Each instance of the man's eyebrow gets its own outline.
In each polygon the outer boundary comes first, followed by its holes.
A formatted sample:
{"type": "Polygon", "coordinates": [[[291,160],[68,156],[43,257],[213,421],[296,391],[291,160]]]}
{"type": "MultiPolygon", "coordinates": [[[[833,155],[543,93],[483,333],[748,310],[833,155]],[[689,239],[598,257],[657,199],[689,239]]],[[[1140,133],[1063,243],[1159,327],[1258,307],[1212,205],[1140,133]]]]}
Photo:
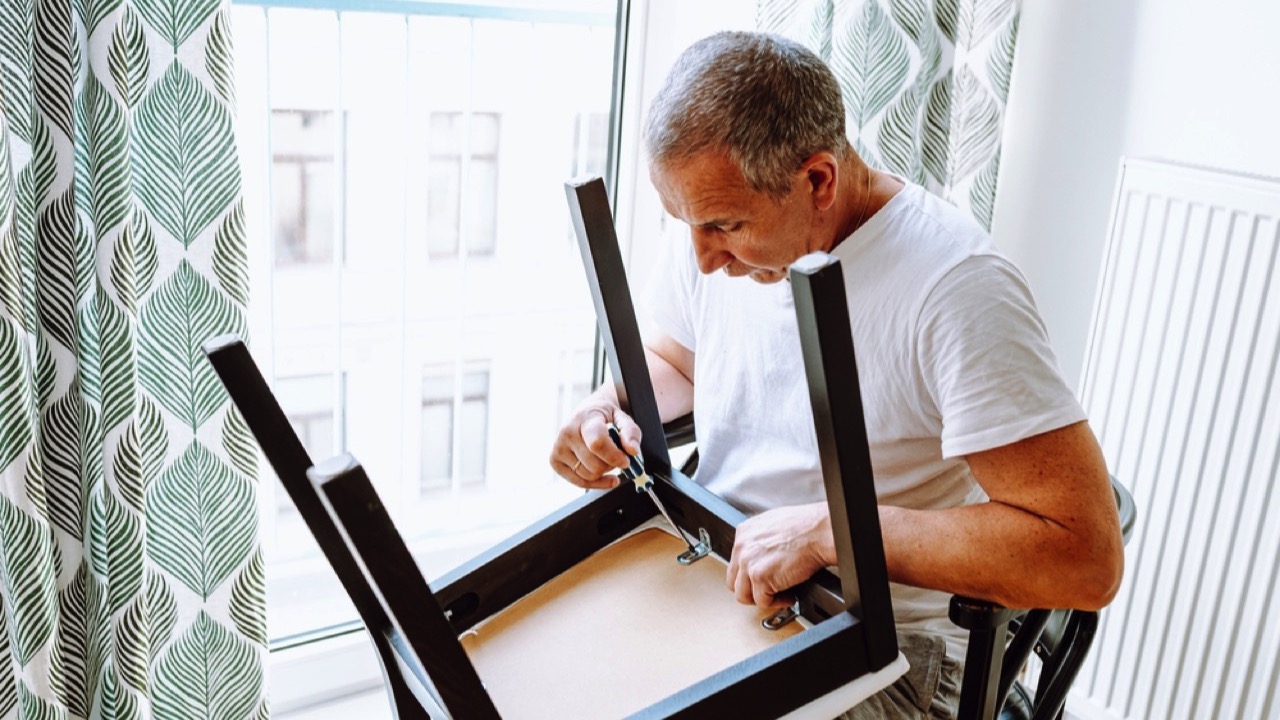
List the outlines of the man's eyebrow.
{"type": "Polygon", "coordinates": [[[704,229],[734,224],[736,221],[728,219],[713,219],[695,224],[697,228],[704,229]]]}

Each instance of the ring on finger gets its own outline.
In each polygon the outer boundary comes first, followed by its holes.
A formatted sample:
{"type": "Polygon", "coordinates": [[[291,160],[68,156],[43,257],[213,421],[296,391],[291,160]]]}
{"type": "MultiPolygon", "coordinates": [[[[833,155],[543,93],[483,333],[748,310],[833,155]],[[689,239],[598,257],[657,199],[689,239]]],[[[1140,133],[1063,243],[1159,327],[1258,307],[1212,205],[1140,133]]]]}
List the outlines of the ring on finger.
{"type": "Polygon", "coordinates": [[[577,471],[582,464],[582,460],[580,459],[571,467],[572,471],[577,472],[577,471]]]}

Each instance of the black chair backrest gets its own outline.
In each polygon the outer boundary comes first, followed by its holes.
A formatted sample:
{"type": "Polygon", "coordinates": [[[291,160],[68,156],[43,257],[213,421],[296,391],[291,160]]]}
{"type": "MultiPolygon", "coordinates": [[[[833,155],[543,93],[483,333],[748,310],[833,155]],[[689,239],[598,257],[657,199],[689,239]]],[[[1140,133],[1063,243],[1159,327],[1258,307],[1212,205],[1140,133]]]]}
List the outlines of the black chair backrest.
{"type": "Polygon", "coordinates": [[[243,342],[233,334],[210,339],[203,347],[207,357],[262,450],[354,605],[369,632],[387,681],[391,703],[403,720],[428,720],[429,714],[422,709],[423,691],[436,703],[444,706],[444,699],[424,674],[414,673],[413,680],[405,676],[400,664],[405,661],[394,652],[395,627],[325,506],[324,501],[307,476],[312,461],[243,342]]]}
{"type": "Polygon", "coordinates": [[[432,700],[452,717],[482,720],[497,720],[500,716],[449,622],[443,608],[432,591],[364,470],[350,454],[342,454],[310,469],[308,476],[314,487],[320,490],[327,510],[336,521],[350,550],[355,554],[369,586],[373,588],[382,609],[391,620],[392,630],[387,635],[400,661],[431,693],[432,700]]]}

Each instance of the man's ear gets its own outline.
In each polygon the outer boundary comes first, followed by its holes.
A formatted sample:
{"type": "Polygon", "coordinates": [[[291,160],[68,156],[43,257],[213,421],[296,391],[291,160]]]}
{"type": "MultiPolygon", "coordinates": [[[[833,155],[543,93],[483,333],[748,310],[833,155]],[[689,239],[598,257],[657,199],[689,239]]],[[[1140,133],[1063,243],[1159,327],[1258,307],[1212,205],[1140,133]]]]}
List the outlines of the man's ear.
{"type": "Polygon", "coordinates": [[[833,153],[822,151],[810,156],[801,167],[808,182],[813,203],[816,210],[823,211],[829,209],[836,199],[839,176],[839,164],[833,153]]]}

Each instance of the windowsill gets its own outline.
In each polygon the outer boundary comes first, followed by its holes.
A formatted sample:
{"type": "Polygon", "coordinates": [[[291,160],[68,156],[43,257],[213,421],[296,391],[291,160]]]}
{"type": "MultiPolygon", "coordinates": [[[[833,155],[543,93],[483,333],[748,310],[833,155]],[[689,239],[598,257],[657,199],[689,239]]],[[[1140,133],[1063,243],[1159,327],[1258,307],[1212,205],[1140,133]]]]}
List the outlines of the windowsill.
{"type": "MultiPolygon", "coordinates": [[[[373,647],[363,627],[338,636],[274,651],[269,654],[270,701],[274,716],[281,719],[291,712],[303,710],[297,717],[312,717],[310,709],[372,692],[382,693],[383,679],[373,647]]],[[[387,708],[385,695],[382,695],[382,707],[387,708]]],[[[362,713],[351,717],[373,717],[362,713]]]]}

